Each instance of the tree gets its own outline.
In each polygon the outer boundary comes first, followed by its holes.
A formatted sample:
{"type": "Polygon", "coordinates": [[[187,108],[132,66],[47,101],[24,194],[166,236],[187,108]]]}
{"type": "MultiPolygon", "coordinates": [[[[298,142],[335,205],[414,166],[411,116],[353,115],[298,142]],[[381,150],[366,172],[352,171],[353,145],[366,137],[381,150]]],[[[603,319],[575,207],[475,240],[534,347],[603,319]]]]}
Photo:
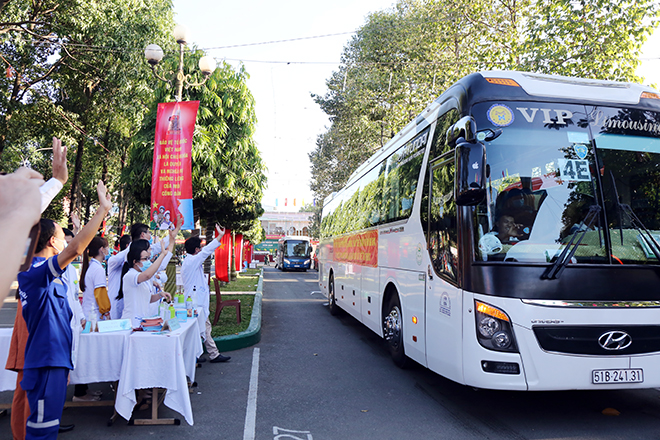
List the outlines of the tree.
{"type": "MultiPolygon", "coordinates": [[[[96,198],[93,182],[103,179],[107,183],[117,182],[118,170],[125,164],[130,139],[140,127],[145,108],[143,103],[152,94],[147,82],[150,74],[142,57],[142,49],[149,42],[171,40],[170,30],[173,26],[171,3],[165,0],[146,2],[139,0],[98,2],[93,0],[45,0],[39,1],[14,0],[4,3],[0,9],[0,34],[9,37],[1,43],[3,58],[11,66],[9,78],[0,78],[0,153],[3,157],[3,168],[16,166],[28,156],[34,158],[41,146],[48,145],[51,135],[61,136],[70,148],[69,159],[72,164],[69,183],[65,189],[71,207],[88,213],[96,198]]],[[[121,188],[115,188],[120,201],[120,220],[129,211],[121,188]]]]}
{"type": "Polygon", "coordinates": [[[658,13],[658,4],[651,0],[634,1],[628,0],[614,4],[603,0],[561,0],[550,2],[535,0],[399,0],[393,8],[371,14],[344,49],[341,65],[326,82],[328,91],[324,96],[313,95],[314,99],[330,117],[331,127],[317,138],[316,149],[309,154],[312,171],[311,188],[318,201],[342,187],[356,168],[381,147],[449,86],[464,76],[475,71],[491,69],[507,69],[580,76],[602,79],[638,81],[634,73],[642,44],[651,31],[658,13]]]}
{"type": "Polygon", "coordinates": [[[640,62],[641,47],[654,28],[659,9],[658,3],[650,0],[627,0],[612,2],[601,0],[555,0],[551,2],[534,2],[530,7],[526,16],[525,41],[521,46],[520,67],[526,70],[598,79],[641,82],[641,78],[636,76],[635,71],[640,62]]]}

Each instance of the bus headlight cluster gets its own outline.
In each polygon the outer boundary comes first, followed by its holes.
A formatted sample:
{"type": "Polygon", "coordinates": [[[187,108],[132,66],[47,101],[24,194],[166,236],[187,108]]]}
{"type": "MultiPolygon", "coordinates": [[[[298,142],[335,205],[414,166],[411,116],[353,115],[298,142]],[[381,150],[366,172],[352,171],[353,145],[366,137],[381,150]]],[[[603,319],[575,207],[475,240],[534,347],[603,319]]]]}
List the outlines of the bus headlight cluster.
{"type": "Polygon", "coordinates": [[[291,264],[289,259],[284,258],[286,259],[282,260],[284,261],[284,263],[288,265],[289,264],[291,264]]]}
{"type": "Polygon", "coordinates": [[[498,308],[479,301],[475,301],[477,336],[479,343],[485,348],[498,351],[514,352],[518,352],[511,322],[507,314],[498,308]]]}

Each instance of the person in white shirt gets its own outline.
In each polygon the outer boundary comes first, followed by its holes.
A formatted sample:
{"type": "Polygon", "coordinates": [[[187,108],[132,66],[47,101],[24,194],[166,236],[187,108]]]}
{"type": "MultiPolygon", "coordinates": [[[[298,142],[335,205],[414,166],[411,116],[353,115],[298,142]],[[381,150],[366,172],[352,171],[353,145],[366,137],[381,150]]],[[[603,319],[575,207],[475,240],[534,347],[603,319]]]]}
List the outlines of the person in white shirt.
{"type": "Polygon", "coordinates": [[[160,253],[159,257],[152,264],[150,260],[151,256],[151,248],[147,240],[137,240],[132,243],[122,270],[122,279],[118,297],[124,297],[124,308],[122,314],[122,319],[131,319],[134,328],[139,327],[142,318],[149,316],[149,304],[164,297],[171,301],[171,295],[163,290],[156,294],[152,294],[152,279],[162,264],[166,264],[171,259],[176,237],[182,225],[182,216],[176,227],[178,228],[170,232],[168,245],[166,251],[160,253]]]}
{"type": "Polygon", "coordinates": [[[132,241],[130,233],[121,237],[119,241],[120,252],[110,256],[107,262],[108,286],[108,294],[111,304],[111,308],[110,313],[111,319],[120,319],[123,309],[123,299],[118,299],[117,297],[121,280],[121,272],[128,249],[132,241]]]}
{"type": "MultiPolygon", "coordinates": [[[[111,319],[117,319],[121,318],[124,305],[123,297],[118,297],[122,276],[122,269],[127,260],[127,255],[130,249],[130,241],[126,247],[116,254],[109,258],[107,267],[108,281],[108,294],[111,301],[111,319]]],[[[130,238],[132,242],[142,239],[151,242],[153,239],[148,226],[142,223],[136,223],[131,226],[130,238]]],[[[156,243],[151,246],[151,257],[162,252],[162,249],[167,248],[169,237],[165,237],[160,243],[156,243]]],[[[167,265],[168,259],[159,270],[164,270],[167,265]]]]}
{"type": "Polygon", "coordinates": [[[109,246],[107,241],[104,237],[96,236],[91,241],[83,255],[83,261],[81,275],[80,287],[83,292],[82,308],[87,320],[94,321],[110,319],[111,304],[108,297],[105,270],[102,263],[109,254],[109,246]]]}
{"type": "MultiPolygon", "coordinates": [[[[186,299],[189,295],[196,307],[201,308],[206,318],[204,341],[205,348],[212,363],[228,361],[231,357],[220,354],[214,341],[211,335],[212,326],[209,320],[209,303],[210,293],[207,279],[203,272],[203,263],[220,245],[221,240],[226,230],[216,225],[217,237],[205,246],[201,248],[201,239],[197,236],[188,238],[185,243],[185,248],[187,255],[182,264],[181,271],[184,287],[184,292],[186,299]]],[[[199,362],[203,362],[206,360],[200,358],[199,362]]]]}

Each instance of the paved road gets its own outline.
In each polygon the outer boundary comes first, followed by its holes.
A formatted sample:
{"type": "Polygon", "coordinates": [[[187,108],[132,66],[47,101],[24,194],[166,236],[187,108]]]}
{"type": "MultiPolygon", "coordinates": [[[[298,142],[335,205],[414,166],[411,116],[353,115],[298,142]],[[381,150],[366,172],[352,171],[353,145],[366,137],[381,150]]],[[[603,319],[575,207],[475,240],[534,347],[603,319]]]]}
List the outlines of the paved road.
{"type": "MultiPolygon", "coordinates": [[[[280,272],[272,268],[265,268],[262,341],[254,347],[231,352],[232,360],[226,364],[205,365],[197,371],[198,388],[191,397],[195,420],[194,426],[129,427],[121,420],[107,428],[108,408],[73,408],[65,410],[63,422],[77,424],[74,433],[61,435],[60,439],[141,438],[178,439],[182,437],[198,439],[298,439],[311,440],[334,439],[608,439],[660,439],[660,394],[657,390],[602,392],[526,393],[479,391],[452,383],[419,366],[404,370],[394,367],[378,337],[349,316],[332,317],[325,308],[323,296],[311,292],[318,290],[315,273],[280,272]],[[609,406],[621,412],[620,416],[604,416],[601,411],[609,406]]],[[[9,420],[0,417],[0,439],[9,438],[9,420]]],[[[0,393],[0,404],[9,401],[11,393],[0,393]]],[[[161,416],[177,416],[171,411],[163,409],[161,416]]],[[[91,387],[108,391],[107,385],[96,384],[91,387]]]]}
{"type": "Polygon", "coordinates": [[[420,366],[403,371],[393,365],[380,339],[350,316],[332,317],[323,305],[324,301],[320,295],[310,295],[310,291],[317,290],[316,273],[284,273],[266,269],[265,276],[263,335],[260,345],[260,368],[256,425],[257,439],[271,439],[279,428],[300,432],[295,438],[308,439],[537,439],[561,438],[582,439],[660,439],[660,394],[658,390],[536,393],[477,391],[446,380],[420,366]],[[620,416],[606,416],[601,412],[609,406],[621,412],[620,416]]]}

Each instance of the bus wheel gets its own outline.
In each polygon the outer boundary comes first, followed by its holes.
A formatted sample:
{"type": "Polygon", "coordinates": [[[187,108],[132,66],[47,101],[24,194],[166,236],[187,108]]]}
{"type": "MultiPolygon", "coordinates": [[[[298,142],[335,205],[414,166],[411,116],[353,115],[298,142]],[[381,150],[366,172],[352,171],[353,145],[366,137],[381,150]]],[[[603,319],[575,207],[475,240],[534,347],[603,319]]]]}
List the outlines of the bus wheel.
{"type": "Polygon", "coordinates": [[[403,320],[400,303],[398,295],[394,294],[390,298],[385,316],[383,320],[383,332],[387,347],[394,362],[399,368],[405,368],[408,363],[408,359],[404,350],[403,320]]]}
{"type": "Polygon", "coordinates": [[[339,312],[339,308],[335,301],[335,288],[334,279],[333,275],[330,275],[328,290],[328,309],[332,316],[337,316],[339,312]]]}

